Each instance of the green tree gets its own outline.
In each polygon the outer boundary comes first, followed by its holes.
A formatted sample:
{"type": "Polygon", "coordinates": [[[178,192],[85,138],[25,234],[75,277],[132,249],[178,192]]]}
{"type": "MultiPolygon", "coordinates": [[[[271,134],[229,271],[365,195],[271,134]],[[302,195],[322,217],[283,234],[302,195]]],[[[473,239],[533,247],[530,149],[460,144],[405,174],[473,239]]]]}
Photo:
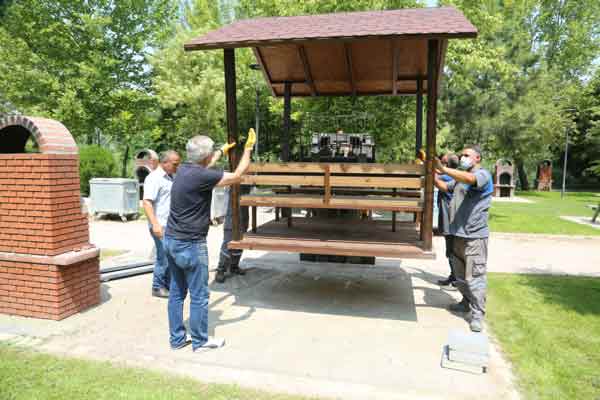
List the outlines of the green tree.
{"type": "Polygon", "coordinates": [[[89,1],[67,0],[50,1],[44,0],[22,0],[10,2],[3,10],[0,34],[0,97],[22,113],[45,116],[59,120],[65,124],[80,143],[92,143],[99,132],[108,137],[123,138],[123,124],[131,124],[131,119],[141,119],[134,124],[138,129],[150,129],[141,122],[148,116],[140,112],[152,98],[150,90],[152,71],[147,62],[147,55],[171,33],[174,10],[171,0],[93,0],[89,1]],[[114,121],[120,118],[126,118],[121,124],[114,121]]]}

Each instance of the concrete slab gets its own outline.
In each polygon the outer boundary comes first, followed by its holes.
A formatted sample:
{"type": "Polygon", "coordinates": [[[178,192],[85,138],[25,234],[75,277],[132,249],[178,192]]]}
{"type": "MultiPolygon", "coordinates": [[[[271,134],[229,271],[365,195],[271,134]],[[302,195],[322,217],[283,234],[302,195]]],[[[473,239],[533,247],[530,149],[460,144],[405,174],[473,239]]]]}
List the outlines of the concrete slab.
{"type": "Polygon", "coordinates": [[[573,222],[591,227],[598,229],[600,229],[600,218],[595,222],[591,222],[592,217],[582,216],[560,216],[561,219],[573,222]]]}
{"type": "MultiPolygon", "coordinates": [[[[60,322],[0,316],[0,339],[56,353],[113,361],[189,375],[205,381],[231,383],[271,390],[347,399],[478,399],[517,398],[509,366],[502,358],[493,338],[490,350],[490,366],[488,374],[476,375],[440,368],[441,357],[450,329],[469,330],[466,322],[446,310],[447,305],[458,299],[457,291],[441,290],[434,282],[448,274],[447,262],[444,258],[443,238],[437,237],[433,241],[439,256],[435,261],[378,259],[376,266],[308,263],[299,263],[297,254],[245,252],[243,263],[249,274],[229,280],[223,285],[211,284],[210,333],[225,338],[228,344],[222,349],[194,355],[189,348],[174,353],[168,346],[168,329],[165,300],[151,297],[151,275],[146,275],[102,284],[102,305],[60,322]]],[[[599,238],[581,238],[531,235],[495,234],[490,237],[490,271],[600,275],[599,238]]],[[[99,221],[91,223],[92,241],[101,248],[129,249],[128,257],[147,257],[153,249],[145,221],[126,222],[99,221]]],[[[211,265],[216,267],[222,228],[211,229],[208,239],[211,265]]],[[[273,218],[273,213],[259,213],[261,222],[273,218]]]]}
{"type": "Polygon", "coordinates": [[[440,368],[440,357],[450,329],[469,329],[464,321],[446,311],[445,307],[457,298],[456,292],[440,290],[433,282],[438,276],[388,260],[383,260],[374,267],[334,264],[300,263],[295,255],[248,253],[244,264],[249,270],[247,275],[228,280],[225,285],[211,284],[210,333],[227,339],[225,348],[196,355],[190,349],[174,352],[168,346],[166,300],[150,297],[151,275],[103,284],[102,305],[60,323],[0,316],[0,332],[22,345],[33,345],[39,350],[103,360],[108,360],[184,374],[206,381],[233,383],[270,390],[347,399],[403,399],[414,398],[447,399],[516,398],[508,366],[497,353],[492,355],[490,373],[475,377],[458,371],[440,368]]]}

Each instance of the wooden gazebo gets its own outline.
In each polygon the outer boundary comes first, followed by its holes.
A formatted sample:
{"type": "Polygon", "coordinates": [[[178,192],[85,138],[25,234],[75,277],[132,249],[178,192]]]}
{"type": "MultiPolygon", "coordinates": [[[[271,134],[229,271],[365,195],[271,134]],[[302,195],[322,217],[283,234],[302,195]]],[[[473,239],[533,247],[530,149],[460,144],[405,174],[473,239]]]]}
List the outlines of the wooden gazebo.
{"type": "MultiPolygon", "coordinates": [[[[282,163],[254,163],[243,183],[272,186],[296,186],[313,189],[312,193],[300,192],[240,196],[239,186],[232,189],[234,239],[230,244],[231,248],[354,256],[381,256],[403,258],[430,258],[434,256],[432,245],[433,195],[433,159],[436,147],[436,120],[438,95],[448,40],[456,38],[475,38],[478,30],[454,7],[442,7],[288,17],[271,17],[240,20],[192,40],[184,46],[187,51],[223,49],[224,59],[228,140],[238,142],[236,97],[235,48],[252,48],[273,96],[284,97],[284,122],[282,132],[282,163]],[[301,96],[415,95],[417,101],[416,124],[416,150],[422,146],[423,94],[427,95],[426,159],[425,165],[394,164],[289,163],[289,146],[291,98],[301,96]],[[256,207],[262,206],[285,208],[380,210],[394,212],[392,221],[344,221],[287,218],[286,222],[275,220],[258,227],[256,223],[256,207]],[[253,231],[240,236],[238,208],[240,204],[253,207],[253,231]],[[395,212],[414,212],[418,217],[416,223],[396,223],[395,212]]],[[[238,164],[238,154],[230,158],[232,169],[238,164]]]]}

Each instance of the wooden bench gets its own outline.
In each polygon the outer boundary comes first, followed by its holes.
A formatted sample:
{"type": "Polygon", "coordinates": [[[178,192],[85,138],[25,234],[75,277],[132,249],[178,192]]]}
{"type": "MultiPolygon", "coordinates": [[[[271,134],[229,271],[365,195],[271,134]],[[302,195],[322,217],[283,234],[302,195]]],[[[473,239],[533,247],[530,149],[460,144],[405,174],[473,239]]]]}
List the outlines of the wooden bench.
{"type": "MultiPolygon", "coordinates": [[[[273,187],[287,186],[288,192],[275,189],[275,193],[246,195],[241,196],[239,205],[252,207],[252,230],[256,233],[256,207],[328,209],[380,210],[393,212],[392,231],[396,230],[396,212],[411,212],[420,216],[423,210],[423,201],[424,169],[422,165],[387,164],[303,163],[255,163],[250,166],[249,173],[243,177],[243,184],[273,187]]],[[[292,224],[292,218],[288,215],[288,226],[292,224]]]]}

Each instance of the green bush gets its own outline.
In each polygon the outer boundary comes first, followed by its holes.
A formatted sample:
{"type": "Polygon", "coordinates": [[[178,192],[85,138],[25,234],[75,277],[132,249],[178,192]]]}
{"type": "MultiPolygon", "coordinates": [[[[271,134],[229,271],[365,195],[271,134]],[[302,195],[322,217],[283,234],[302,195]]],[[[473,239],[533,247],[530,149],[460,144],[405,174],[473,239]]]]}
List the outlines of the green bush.
{"type": "Polygon", "coordinates": [[[112,153],[112,152],[98,145],[89,145],[80,148],[80,178],[81,192],[83,196],[89,196],[89,183],[90,179],[100,177],[112,177],[116,176],[117,165],[112,153]]]}

